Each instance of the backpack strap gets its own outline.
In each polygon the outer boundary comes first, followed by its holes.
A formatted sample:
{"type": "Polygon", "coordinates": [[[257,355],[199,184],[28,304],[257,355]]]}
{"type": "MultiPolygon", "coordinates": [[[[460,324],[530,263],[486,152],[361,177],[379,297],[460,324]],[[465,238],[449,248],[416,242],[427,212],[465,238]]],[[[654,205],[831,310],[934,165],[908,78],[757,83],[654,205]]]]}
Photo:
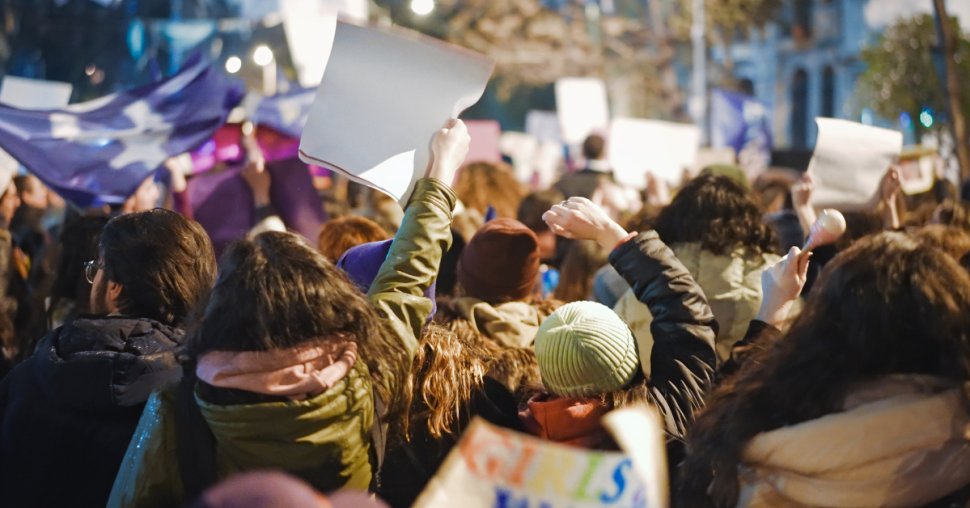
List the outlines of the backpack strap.
{"type": "Polygon", "coordinates": [[[197,499],[209,487],[216,484],[218,480],[216,457],[216,441],[202,414],[195,397],[195,388],[197,380],[195,373],[195,364],[184,366],[182,378],[178,386],[176,397],[176,451],[179,469],[184,491],[184,500],[197,499]]]}

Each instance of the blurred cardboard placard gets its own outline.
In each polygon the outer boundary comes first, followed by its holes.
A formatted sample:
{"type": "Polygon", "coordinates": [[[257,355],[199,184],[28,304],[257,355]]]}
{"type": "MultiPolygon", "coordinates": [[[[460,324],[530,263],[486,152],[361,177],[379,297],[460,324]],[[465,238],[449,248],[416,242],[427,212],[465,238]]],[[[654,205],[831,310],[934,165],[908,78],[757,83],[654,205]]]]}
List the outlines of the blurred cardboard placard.
{"type": "Polygon", "coordinates": [[[607,506],[652,508],[644,502],[646,489],[640,476],[634,472],[632,459],[622,453],[594,451],[552,443],[491,425],[480,418],[475,418],[412,508],[484,508],[507,507],[588,508],[607,506]]]}
{"type": "Polygon", "coordinates": [[[913,146],[904,148],[899,158],[899,165],[901,180],[901,188],[905,194],[912,195],[927,192],[933,187],[936,178],[937,166],[943,160],[939,157],[936,149],[922,146],[913,146]]]}
{"type": "Polygon", "coordinates": [[[6,76],[0,86],[0,102],[21,109],[38,110],[59,109],[68,105],[73,89],[72,84],[60,82],[40,80],[10,76],[6,76]]]}
{"type": "Polygon", "coordinates": [[[500,139],[500,149],[503,154],[511,158],[517,180],[530,185],[535,174],[534,164],[539,148],[539,140],[534,136],[526,133],[509,131],[502,133],[500,139]]]}
{"type": "Polygon", "coordinates": [[[478,53],[412,32],[400,30],[392,32],[337,22],[330,56],[301,138],[300,156],[305,162],[330,169],[364,185],[379,190],[405,204],[416,181],[425,175],[430,159],[431,140],[450,118],[457,118],[462,111],[481,99],[495,62],[478,53]]]}
{"type": "Polygon", "coordinates": [[[466,120],[464,122],[468,130],[471,140],[469,148],[469,152],[465,159],[465,163],[478,162],[502,162],[502,155],[499,145],[502,132],[499,122],[492,120],[466,120]]]}
{"type": "Polygon", "coordinates": [[[711,166],[720,165],[737,165],[737,160],[734,148],[730,147],[715,148],[701,147],[698,151],[695,161],[691,169],[691,175],[696,176],[704,169],[711,166]]]}
{"type": "Polygon", "coordinates": [[[653,120],[626,118],[616,118],[611,125],[607,153],[617,181],[622,184],[643,189],[646,185],[646,175],[649,171],[656,177],[671,183],[680,181],[684,170],[693,168],[697,157],[701,136],[700,129],[696,125],[653,120]]]}
{"type": "Polygon", "coordinates": [[[331,50],[338,13],[337,7],[317,0],[280,0],[280,13],[292,62],[295,68],[300,86],[307,88],[318,85],[324,72],[331,50]]]}
{"type": "Polygon", "coordinates": [[[558,116],[563,143],[571,145],[582,143],[588,135],[595,133],[604,134],[609,126],[609,114],[606,87],[603,81],[597,78],[561,78],[555,82],[555,93],[558,116]]]}
{"type": "Polygon", "coordinates": [[[897,131],[869,126],[845,120],[816,117],[818,132],[816,146],[807,171],[813,175],[816,187],[812,194],[812,204],[817,205],[853,205],[866,203],[876,190],[883,175],[901,154],[903,135],[897,131]]]}
{"type": "Polygon", "coordinates": [[[554,111],[531,110],[526,113],[525,128],[526,134],[532,135],[541,142],[551,142],[562,143],[561,129],[558,114],[554,111]]]}

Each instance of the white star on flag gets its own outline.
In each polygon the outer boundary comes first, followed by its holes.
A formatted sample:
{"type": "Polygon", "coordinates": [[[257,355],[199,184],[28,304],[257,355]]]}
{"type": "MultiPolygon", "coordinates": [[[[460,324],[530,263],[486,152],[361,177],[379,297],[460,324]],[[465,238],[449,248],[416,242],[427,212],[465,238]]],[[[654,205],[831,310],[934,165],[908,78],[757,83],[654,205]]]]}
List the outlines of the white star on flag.
{"type": "Polygon", "coordinates": [[[123,111],[135,127],[118,131],[96,132],[85,132],[80,129],[77,115],[53,112],[50,117],[51,127],[51,136],[56,139],[63,139],[71,141],[117,141],[124,149],[108,162],[113,169],[121,169],[132,163],[143,163],[147,169],[155,169],[170,157],[163,147],[173,129],[172,124],[165,121],[164,117],[154,112],[146,101],[135,101],[126,107],[123,111]]]}

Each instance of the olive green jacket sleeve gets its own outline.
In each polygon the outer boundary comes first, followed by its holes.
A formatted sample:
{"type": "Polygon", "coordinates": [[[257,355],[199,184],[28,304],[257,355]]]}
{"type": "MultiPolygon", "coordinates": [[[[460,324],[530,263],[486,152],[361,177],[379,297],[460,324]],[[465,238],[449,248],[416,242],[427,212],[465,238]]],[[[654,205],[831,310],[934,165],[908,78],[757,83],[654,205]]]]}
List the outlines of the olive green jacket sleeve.
{"type": "MultiPolygon", "coordinates": [[[[456,193],[442,182],[434,179],[425,178],[418,181],[408,205],[401,225],[391,245],[390,251],[370,289],[367,297],[389,323],[409,358],[413,358],[424,327],[435,303],[424,295],[436,278],[443,253],[450,248],[452,241],[451,227],[453,211],[457,201],[456,193]]],[[[391,393],[396,393],[400,388],[403,374],[389,377],[396,386],[387,387],[391,393]]]]}

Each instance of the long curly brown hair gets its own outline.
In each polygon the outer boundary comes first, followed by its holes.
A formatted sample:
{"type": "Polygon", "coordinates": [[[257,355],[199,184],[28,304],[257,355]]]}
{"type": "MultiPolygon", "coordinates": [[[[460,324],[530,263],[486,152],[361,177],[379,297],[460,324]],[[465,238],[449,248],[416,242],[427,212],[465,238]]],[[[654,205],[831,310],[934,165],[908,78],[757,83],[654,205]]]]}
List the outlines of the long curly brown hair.
{"type": "Polygon", "coordinates": [[[480,162],[473,162],[463,167],[459,174],[458,179],[454,189],[458,197],[467,208],[474,209],[484,215],[490,205],[494,208],[499,218],[516,218],[520,202],[527,194],[527,188],[516,179],[512,167],[504,163],[480,162]]]}
{"type": "Polygon", "coordinates": [[[408,416],[403,423],[404,434],[408,436],[412,424],[418,425],[424,422],[433,438],[441,438],[444,434],[460,432],[457,426],[462,411],[466,411],[473,393],[482,386],[487,371],[488,351],[480,345],[462,339],[453,332],[432,323],[425,329],[413,361],[403,394],[408,412],[408,416]]]}
{"type": "Polygon", "coordinates": [[[970,327],[970,277],[948,254],[900,233],[883,233],[862,239],[834,259],[825,268],[806,305],[782,339],[756,342],[751,358],[711,396],[689,432],[687,457],[680,469],[681,482],[675,500],[679,507],[735,507],[738,502],[740,489],[738,471],[745,447],[757,434],[815,419],[840,409],[848,391],[855,383],[891,374],[930,374],[961,382],[970,380],[970,347],[966,338],[970,327]]]}
{"type": "Polygon", "coordinates": [[[751,249],[756,253],[774,252],[776,248],[775,235],[762,219],[761,212],[750,191],[730,177],[704,174],[693,179],[679,191],[670,204],[662,210],[652,224],[662,241],[669,245],[680,243],[699,243],[701,248],[717,255],[727,255],[739,246],[751,249]]]}

